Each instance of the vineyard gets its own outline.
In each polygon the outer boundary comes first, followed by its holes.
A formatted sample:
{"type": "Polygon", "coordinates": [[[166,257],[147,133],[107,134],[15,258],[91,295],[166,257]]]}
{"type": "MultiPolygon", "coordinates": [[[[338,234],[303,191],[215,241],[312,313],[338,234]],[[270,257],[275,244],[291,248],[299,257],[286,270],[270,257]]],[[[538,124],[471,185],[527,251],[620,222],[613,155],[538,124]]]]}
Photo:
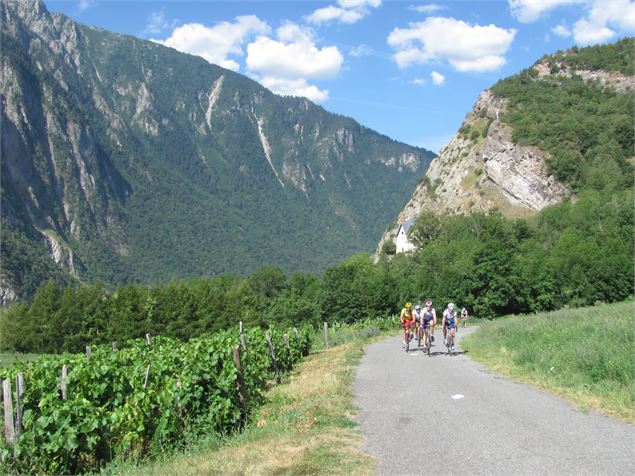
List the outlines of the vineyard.
{"type": "MultiPolygon", "coordinates": [[[[0,471],[4,473],[37,473],[74,474],[95,470],[114,458],[137,457],[178,447],[204,433],[227,434],[240,428],[247,422],[250,410],[262,402],[262,393],[268,381],[288,370],[310,350],[310,329],[294,330],[285,334],[281,329],[272,328],[267,332],[255,327],[239,334],[238,330],[217,332],[192,339],[187,342],[164,337],[130,340],[118,350],[115,345],[97,346],[85,354],[67,354],[44,357],[32,362],[16,362],[9,369],[0,369],[4,390],[4,401],[19,401],[20,409],[16,410],[15,434],[10,442],[3,441],[0,471]]],[[[5,405],[5,433],[14,431],[8,423],[14,415],[5,405]]]]}

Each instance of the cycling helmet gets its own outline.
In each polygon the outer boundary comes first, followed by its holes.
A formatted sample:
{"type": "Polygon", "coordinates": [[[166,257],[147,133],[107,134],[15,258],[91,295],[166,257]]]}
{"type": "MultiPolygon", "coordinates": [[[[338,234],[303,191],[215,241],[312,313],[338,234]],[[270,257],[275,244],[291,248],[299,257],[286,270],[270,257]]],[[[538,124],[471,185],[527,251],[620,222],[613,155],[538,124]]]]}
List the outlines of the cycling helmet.
{"type": "Polygon", "coordinates": [[[421,305],[419,304],[418,303],[415,307],[416,310],[420,310],[421,309],[421,305]]]}
{"type": "Polygon", "coordinates": [[[409,302],[408,301],[405,305],[406,310],[407,309],[411,309],[412,308],[412,304],[409,302]]]}
{"type": "Polygon", "coordinates": [[[432,303],[433,303],[431,299],[427,299],[425,302],[426,306],[428,305],[432,305],[432,303]]]}
{"type": "Polygon", "coordinates": [[[454,306],[455,307],[453,303],[449,303],[448,305],[448,309],[453,310],[454,310],[454,306]]]}

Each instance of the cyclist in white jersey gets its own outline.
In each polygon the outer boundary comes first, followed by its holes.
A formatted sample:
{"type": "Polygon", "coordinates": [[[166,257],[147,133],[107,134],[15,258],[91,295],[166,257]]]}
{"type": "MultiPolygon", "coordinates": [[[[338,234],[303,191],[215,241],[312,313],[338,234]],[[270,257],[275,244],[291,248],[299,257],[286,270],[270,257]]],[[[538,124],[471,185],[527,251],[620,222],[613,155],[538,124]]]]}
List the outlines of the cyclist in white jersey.
{"type": "Polygon", "coordinates": [[[457,326],[457,318],[456,311],[455,307],[453,303],[449,303],[447,308],[443,313],[443,331],[444,341],[447,345],[447,334],[448,328],[454,338],[457,326]]]}

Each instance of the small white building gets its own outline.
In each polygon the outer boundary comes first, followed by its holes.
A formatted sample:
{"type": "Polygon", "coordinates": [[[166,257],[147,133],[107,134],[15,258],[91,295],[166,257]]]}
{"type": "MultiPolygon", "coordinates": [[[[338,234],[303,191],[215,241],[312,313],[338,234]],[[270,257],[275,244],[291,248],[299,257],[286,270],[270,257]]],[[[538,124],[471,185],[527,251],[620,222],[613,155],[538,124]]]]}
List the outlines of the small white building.
{"type": "Polygon", "coordinates": [[[399,225],[397,229],[395,241],[396,247],[396,253],[402,253],[411,251],[415,250],[415,245],[409,241],[408,237],[408,233],[410,229],[414,224],[414,220],[411,216],[404,223],[399,225]]]}

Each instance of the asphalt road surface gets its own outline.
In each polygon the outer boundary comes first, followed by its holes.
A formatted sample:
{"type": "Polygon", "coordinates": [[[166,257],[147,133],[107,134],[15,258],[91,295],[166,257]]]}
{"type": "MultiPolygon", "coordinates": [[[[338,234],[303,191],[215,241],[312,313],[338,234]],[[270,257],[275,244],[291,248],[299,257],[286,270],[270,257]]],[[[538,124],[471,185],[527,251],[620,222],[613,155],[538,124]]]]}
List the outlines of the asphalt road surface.
{"type": "Polygon", "coordinates": [[[468,328],[459,330],[455,355],[447,356],[440,330],[435,331],[436,342],[429,357],[413,344],[414,349],[407,353],[401,348],[401,338],[391,338],[369,345],[360,363],[353,387],[358,413],[356,419],[366,440],[364,449],[379,459],[378,474],[387,475],[401,474],[462,475],[480,474],[505,475],[635,475],[635,426],[594,413],[582,413],[565,400],[498,376],[472,361],[460,350],[460,338],[475,329],[468,328]]]}

